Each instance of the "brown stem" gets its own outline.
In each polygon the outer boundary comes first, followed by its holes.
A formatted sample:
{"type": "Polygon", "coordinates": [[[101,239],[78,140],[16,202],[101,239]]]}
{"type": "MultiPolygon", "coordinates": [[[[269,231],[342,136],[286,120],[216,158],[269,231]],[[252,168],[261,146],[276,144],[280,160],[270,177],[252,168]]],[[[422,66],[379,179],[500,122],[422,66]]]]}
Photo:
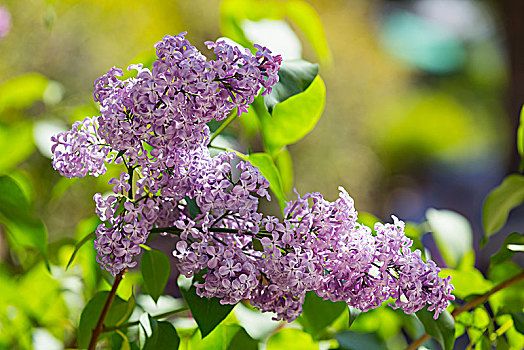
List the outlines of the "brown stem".
{"type": "MultiPolygon", "coordinates": [[[[486,302],[489,297],[495,293],[512,285],[524,279],[524,269],[520,273],[509,279],[501,283],[494,287],[489,291],[484,294],[479,296],[460,307],[454,310],[451,314],[454,319],[459,315],[464,312],[468,311],[485,302],[486,302]]],[[[425,334],[419,338],[409,345],[405,350],[415,350],[432,337],[427,334],[425,334]]]]}
{"type": "Polygon", "coordinates": [[[87,350],[95,350],[98,338],[101,334],[104,327],[103,326],[104,321],[108,313],[112,303],[115,297],[117,289],[123,277],[125,269],[116,276],[111,289],[105,303],[99,318],[95,327],[92,331],[92,336],[87,350]]]}
{"type": "MultiPolygon", "coordinates": [[[[115,326],[105,327],[103,328],[102,332],[107,332],[124,329],[134,326],[138,325],[140,321],[133,321],[119,326],[115,326]]],[[[169,316],[185,311],[189,310],[189,306],[185,306],[179,309],[169,311],[158,315],[153,316],[151,317],[157,320],[169,317],[169,316]]]]}

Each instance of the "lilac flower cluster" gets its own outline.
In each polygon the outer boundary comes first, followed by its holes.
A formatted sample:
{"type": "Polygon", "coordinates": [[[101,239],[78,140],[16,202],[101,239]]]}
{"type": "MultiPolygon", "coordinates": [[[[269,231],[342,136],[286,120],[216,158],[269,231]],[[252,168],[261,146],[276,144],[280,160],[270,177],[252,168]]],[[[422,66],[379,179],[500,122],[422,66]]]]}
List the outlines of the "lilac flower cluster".
{"type": "Polygon", "coordinates": [[[224,152],[212,157],[208,149],[210,131],[206,123],[226,118],[235,108],[240,116],[258,93],[267,94],[278,81],[278,69],[282,58],[259,46],[255,55],[222,42],[206,42],[218,58],[209,61],[181,35],[166,37],[156,45],[157,59],[150,70],[135,64],[127,69],[138,71],[135,77],[122,80],[123,71],[115,67],[95,81],[94,99],[100,104],[100,116],[75,123],[72,130],[53,137],[53,165],[63,175],[69,177],[97,176],[106,172],[106,163],[124,164],[125,169],[118,178],[111,178],[112,192],[109,196],[95,195],[96,211],[103,223],[97,227],[95,245],[100,266],[116,276],[124,270],[136,266],[135,258],[151,232],[175,238],[176,247],[173,253],[179,271],[188,277],[197,276],[195,283],[199,296],[220,298],[223,304],[235,304],[247,298],[257,309],[276,313],[276,319],[292,321],[301,313],[306,291],[315,291],[320,297],[334,301],[343,301],[362,310],[374,308],[390,298],[397,299],[394,306],[411,313],[427,305],[438,316],[453,298],[449,281],[438,276],[439,268],[432,262],[423,262],[419,252],[411,252],[412,241],[405,237],[403,223],[395,218],[393,224],[377,224],[373,233],[371,229],[358,223],[352,198],[342,188],[337,201],[328,202],[318,193],[307,194],[287,204],[283,220],[263,216],[258,209],[261,198],[269,198],[269,183],[251,163],[237,159],[235,153],[224,152]]]}

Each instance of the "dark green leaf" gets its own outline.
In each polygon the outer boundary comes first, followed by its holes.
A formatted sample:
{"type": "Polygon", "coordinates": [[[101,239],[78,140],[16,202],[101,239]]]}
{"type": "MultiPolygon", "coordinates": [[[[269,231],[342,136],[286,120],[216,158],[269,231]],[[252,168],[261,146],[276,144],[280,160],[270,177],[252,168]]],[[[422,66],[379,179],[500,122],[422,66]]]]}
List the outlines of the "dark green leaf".
{"type": "Polygon", "coordinates": [[[179,348],[180,340],[175,328],[171,323],[164,321],[158,321],[148,315],[151,328],[152,332],[151,336],[146,339],[145,344],[143,350],[170,349],[175,350],[179,348]]]}
{"type": "Polygon", "coordinates": [[[195,198],[190,198],[187,196],[184,198],[187,204],[187,207],[189,211],[189,213],[192,219],[196,218],[201,212],[200,213],[200,209],[197,204],[195,198]]]}
{"type": "Polygon", "coordinates": [[[304,327],[304,330],[312,335],[314,339],[318,339],[324,329],[333,323],[340,315],[343,311],[347,310],[347,305],[343,302],[332,302],[328,300],[324,300],[316,295],[314,291],[307,292],[303,306],[303,312],[301,316],[300,321],[304,327]]]}
{"type": "MultiPolygon", "coordinates": [[[[184,299],[187,303],[190,309],[192,315],[197,323],[200,330],[202,338],[206,337],[233,309],[234,305],[224,305],[220,304],[220,299],[216,298],[201,298],[196,293],[196,289],[193,284],[192,284],[188,290],[179,284],[180,290],[184,299]]],[[[195,279],[199,279],[195,277],[195,279]]]]}
{"type": "Polygon", "coordinates": [[[22,246],[36,248],[45,258],[47,253],[47,232],[44,223],[40,220],[34,218],[28,202],[22,191],[16,182],[8,176],[0,176],[0,222],[5,224],[15,241],[22,246]]]}
{"type": "MultiPolygon", "coordinates": [[[[82,312],[78,328],[78,345],[80,349],[84,349],[88,347],[91,338],[92,332],[96,325],[108,296],[110,292],[106,291],[99,292],[87,303],[82,312]]],[[[116,295],[110,308],[104,324],[107,327],[113,326],[124,323],[128,319],[131,314],[128,302],[125,301],[116,295]]],[[[130,303],[134,304],[134,298],[130,298],[130,303]]]]}
{"type": "Polygon", "coordinates": [[[488,237],[499,230],[503,227],[511,210],[521,204],[524,200],[524,176],[517,174],[506,175],[506,179],[488,195],[484,203],[483,214],[483,223],[485,234],[488,237]]]}
{"type": "Polygon", "coordinates": [[[357,318],[361,313],[362,311],[354,307],[350,306],[348,306],[349,310],[349,319],[348,328],[352,327],[351,326],[357,318]]]}
{"type": "Polygon", "coordinates": [[[253,238],[253,249],[256,251],[264,251],[262,244],[260,240],[254,237],[253,238]]]}
{"type": "Polygon", "coordinates": [[[168,257],[163,252],[156,250],[145,250],[142,256],[140,266],[140,270],[143,277],[144,285],[147,292],[153,299],[155,303],[163,292],[169,278],[171,270],[171,264],[168,257]]]}
{"type": "Polygon", "coordinates": [[[375,334],[371,333],[362,333],[351,331],[344,331],[346,332],[339,333],[335,335],[335,338],[339,344],[339,349],[344,350],[359,350],[363,349],[370,350],[385,350],[386,348],[384,341],[375,334]]]}
{"type": "Polygon", "coordinates": [[[517,245],[524,245],[524,234],[520,234],[515,232],[509,235],[504,241],[499,251],[495,254],[491,256],[490,261],[490,265],[494,265],[499,264],[508,260],[511,259],[515,252],[509,248],[508,250],[508,245],[514,244],[517,245]]]}
{"type": "Polygon", "coordinates": [[[264,102],[269,112],[272,114],[275,105],[284,101],[290,97],[303,92],[307,89],[318,74],[318,65],[302,60],[291,60],[282,62],[280,69],[278,73],[279,77],[279,81],[273,88],[272,92],[264,97],[264,102]]]}
{"type": "Polygon", "coordinates": [[[75,244],[75,248],[67,264],[66,269],[67,270],[70,266],[74,260],[75,257],[78,251],[84,244],[93,239],[96,237],[96,231],[94,231],[88,234],[78,242],[75,244]]]}
{"type": "Polygon", "coordinates": [[[238,330],[238,331],[231,341],[229,345],[228,350],[258,350],[258,342],[249,336],[249,334],[242,328],[238,330]]]}
{"type": "Polygon", "coordinates": [[[261,122],[264,145],[267,152],[274,157],[286,146],[297,142],[307,135],[316,125],[323,111],[325,104],[326,91],[324,83],[318,75],[305,91],[290,97],[286,100],[275,105],[271,116],[260,98],[255,99],[253,106],[256,110],[261,122]]]}
{"type": "Polygon", "coordinates": [[[433,312],[427,311],[425,308],[416,312],[416,315],[423,325],[426,332],[428,334],[438,341],[444,350],[449,350],[453,349],[454,342],[455,338],[455,325],[454,320],[450,313],[447,310],[440,314],[437,320],[433,319],[433,312]]]}
{"type": "Polygon", "coordinates": [[[270,182],[270,188],[276,197],[279,202],[281,209],[285,208],[285,204],[286,198],[284,193],[282,189],[281,179],[280,174],[272,159],[270,155],[266,153],[254,153],[247,155],[240,155],[241,158],[250,162],[251,164],[259,169],[261,174],[270,182]]]}
{"type": "Polygon", "coordinates": [[[524,334],[524,312],[521,311],[521,312],[511,314],[513,321],[515,329],[521,333],[524,334]]]}

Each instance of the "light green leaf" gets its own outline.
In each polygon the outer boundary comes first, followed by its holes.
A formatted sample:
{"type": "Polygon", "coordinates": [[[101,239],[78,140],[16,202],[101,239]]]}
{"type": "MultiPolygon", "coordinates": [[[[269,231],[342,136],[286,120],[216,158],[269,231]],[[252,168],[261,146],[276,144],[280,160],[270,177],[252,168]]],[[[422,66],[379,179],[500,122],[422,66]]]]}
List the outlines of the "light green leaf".
{"type": "Polygon", "coordinates": [[[518,152],[520,156],[522,161],[524,161],[524,106],[521,111],[520,117],[520,121],[519,126],[517,132],[517,144],[518,152]]]}
{"type": "Polygon", "coordinates": [[[293,165],[292,158],[286,146],[280,153],[278,153],[275,159],[275,163],[278,169],[281,176],[282,182],[282,188],[285,194],[289,192],[293,189],[294,178],[293,173],[293,165]]]}
{"type": "Polygon", "coordinates": [[[94,239],[96,236],[96,231],[93,231],[85,236],[79,241],[75,244],[75,247],[73,252],[67,264],[66,269],[67,270],[70,266],[74,260],[78,251],[83,245],[89,241],[94,239]]]}
{"type": "Polygon", "coordinates": [[[37,249],[46,259],[47,249],[47,233],[46,228],[43,222],[33,217],[29,204],[21,189],[15,181],[7,176],[0,176],[0,222],[4,223],[10,232],[15,243],[27,247],[31,247],[37,249]]]}
{"type": "MultiPolygon", "coordinates": [[[[48,80],[43,75],[36,73],[29,73],[11,79],[4,83],[0,87],[0,117],[4,111],[8,109],[23,109],[31,106],[36,101],[42,99],[44,92],[48,85],[48,80]]],[[[6,118],[0,118],[8,120],[6,118]]]]}
{"type": "Polygon", "coordinates": [[[517,174],[512,174],[505,177],[501,185],[500,185],[490,192],[484,203],[483,214],[483,224],[486,237],[488,237],[495,233],[503,227],[511,210],[521,204],[524,200],[524,176],[517,174]]]}
{"type": "Polygon", "coordinates": [[[253,105],[261,121],[264,146],[270,155],[275,156],[281,151],[284,146],[293,144],[300,140],[313,130],[319,119],[324,109],[326,94],[326,89],[323,81],[320,76],[317,76],[308,88],[303,92],[290,97],[286,100],[274,106],[272,116],[268,113],[263,104],[261,104],[260,97],[256,99],[253,105]]]}
{"type": "Polygon", "coordinates": [[[4,150],[10,150],[7,152],[3,152],[0,158],[0,172],[5,172],[11,169],[31,155],[35,148],[33,137],[33,123],[26,121],[6,126],[0,125],[0,148],[4,150]]]}
{"type": "Polygon", "coordinates": [[[426,212],[426,217],[440,252],[450,267],[451,266],[456,267],[464,255],[473,249],[472,242],[472,229],[467,219],[458,213],[448,210],[439,210],[430,208],[426,212]]]}
{"type": "Polygon", "coordinates": [[[317,342],[315,342],[309,334],[302,331],[298,329],[290,328],[285,328],[280,330],[271,336],[268,340],[266,350],[279,350],[283,349],[290,350],[318,350],[319,346],[317,342]]]}
{"type": "MultiPolygon", "coordinates": [[[[181,279],[179,279],[179,286],[183,297],[190,309],[192,315],[199,327],[203,339],[214,330],[226,317],[231,311],[235,305],[224,305],[220,304],[220,299],[216,298],[202,298],[197,295],[195,286],[193,284],[188,288],[180,283],[181,279]]],[[[195,280],[199,279],[196,275],[195,280]]]]}
{"type": "Polygon", "coordinates": [[[279,77],[279,81],[273,88],[272,92],[264,97],[264,102],[268,111],[272,114],[275,105],[284,101],[290,97],[303,92],[310,86],[314,79],[318,74],[319,65],[302,60],[292,60],[288,61],[283,61],[278,73],[279,77]]]}
{"type": "MultiPolygon", "coordinates": [[[[96,325],[108,296],[110,292],[106,291],[99,292],[87,303],[82,312],[78,328],[78,345],[80,349],[84,349],[88,347],[91,338],[92,332],[96,325]]],[[[104,324],[107,327],[114,326],[118,323],[121,324],[127,320],[131,314],[129,304],[116,295],[110,308],[104,324]]],[[[134,305],[134,297],[129,300],[134,305]]]]}
{"type": "Polygon", "coordinates": [[[266,153],[253,153],[248,155],[238,154],[241,158],[245,160],[250,162],[251,164],[259,169],[261,174],[268,180],[270,184],[270,188],[277,199],[279,203],[282,210],[285,208],[286,197],[282,189],[282,183],[281,179],[280,174],[272,159],[270,155],[266,153]]]}
{"type": "Polygon", "coordinates": [[[192,350],[227,350],[235,337],[241,329],[240,325],[234,324],[226,324],[222,323],[215,328],[205,339],[201,339],[197,332],[195,333],[191,339],[188,347],[192,350]]]}
{"type": "Polygon", "coordinates": [[[426,333],[430,335],[437,340],[444,350],[449,350],[453,349],[455,338],[455,323],[453,318],[449,312],[445,311],[439,315],[439,317],[437,320],[433,319],[433,312],[430,312],[425,309],[423,309],[416,312],[416,315],[423,325],[426,333]]]}
{"type": "Polygon", "coordinates": [[[143,284],[147,292],[153,299],[155,303],[163,292],[169,278],[171,270],[171,264],[166,254],[160,251],[151,249],[153,250],[145,250],[142,256],[140,266],[140,270],[143,277],[144,284],[143,284]]]}
{"type": "Polygon", "coordinates": [[[453,294],[462,299],[470,295],[478,294],[482,294],[490,290],[494,286],[491,282],[485,279],[481,273],[477,269],[465,270],[442,269],[439,275],[444,278],[451,275],[451,283],[455,287],[453,294]]]}
{"type": "Polygon", "coordinates": [[[365,349],[382,350],[386,350],[386,346],[383,340],[378,337],[375,333],[363,333],[351,331],[344,331],[346,332],[339,333],[335,335],[335,338],[339,344],[339,349],[344,350],[356,350],[365,349]]]}
{"type": "Polygon", "coordinates": [[[314,291],[307,292],[303,306],[303,312],[299,320],[303,326],[305,331],[311,334],[314,339],[318,339],[324,329],[333,323],[339,316],[343,312],[348,309],[346,303],[342,302],[332,302],[328,300],[324,300],[316,295],[314,291]]]}
{"type": "Polygon", "coordinates": [[[515,232],[507,236],[498,252],[491,256],[490,261],[490,265],[494,265],[502,263],[512,258],[515,252],[507,247],[513,245],[524,245],[524,234],[519,233],[515,232]]]}

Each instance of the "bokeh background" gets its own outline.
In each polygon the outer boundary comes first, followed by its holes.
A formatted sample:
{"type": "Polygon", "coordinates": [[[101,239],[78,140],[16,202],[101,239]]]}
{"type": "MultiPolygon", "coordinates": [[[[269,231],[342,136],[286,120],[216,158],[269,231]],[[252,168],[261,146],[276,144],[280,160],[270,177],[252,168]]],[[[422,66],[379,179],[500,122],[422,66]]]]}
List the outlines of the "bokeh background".
{"type": "MultiPolygon", "coordinates": [[[[329,52],[321,57],[294,24],[284,21],[243,22],[243,28],[249,39],[265,44],[286,58],[301,58],[320,63],[320,73],[328,87],[325,111],[314,131],[298,143],[289,147],[294,167],[294,185],[300,193],[317,191],[334,200],[341,184],[355,199],[358,210],[372,213],[385,221],[392,214],[409,221],[422,222],[428,208],[448,209],[458,212],[469,220],[474,232],[473,244],[478,248],[482,237],[481,210],[484,198],[505,175],[518,169],[515,141],[516,128],[524,95],[524,72],[523,49],[524,3],[518,0],[487,1],[419,0],[408,1],[350,0],[309,0],[323,24],[329,52]]],[[[122,67],[147,60],[154,54],[153,45],[165,35],[188,31],[187,38],[207,55],[203,42],[221,37],[220,0],[165,1],[109,0],[0,0],[4,21],[0,29],[0,172],[15,178],[33,204],[35,215],[44,220],[48,231],[52,260],[60,261],[62,243],[72,241],[79,232],[78,224],[92,226],[94,209],[92,194],[109,190],[107,182],[114,174],[75,181],[62,178],[51,168],[49,135],[68,129],[72,122],[98,113],[91,96],[93,81],[113,66],[122,67]]],[[[0,230],[0,258],[3,270],[22,271],[35,262],[7,244],[8,238],[0,230]]],[[[522,207],[513,212],[504,232],[524,226],[524,211],[522,207]]],[[[477,253],[477,265],[482,269],[488,256],[500,245],[495,240],[477,253]]],[[[240,148],[261,149],[260,136],[241,137],[240,148]]],[[[232,133],[242,134],[242,124],[234,121],[232,133]]],[[[425,239],[431,248],[432,238],[428,235],[425,239]]]]}

